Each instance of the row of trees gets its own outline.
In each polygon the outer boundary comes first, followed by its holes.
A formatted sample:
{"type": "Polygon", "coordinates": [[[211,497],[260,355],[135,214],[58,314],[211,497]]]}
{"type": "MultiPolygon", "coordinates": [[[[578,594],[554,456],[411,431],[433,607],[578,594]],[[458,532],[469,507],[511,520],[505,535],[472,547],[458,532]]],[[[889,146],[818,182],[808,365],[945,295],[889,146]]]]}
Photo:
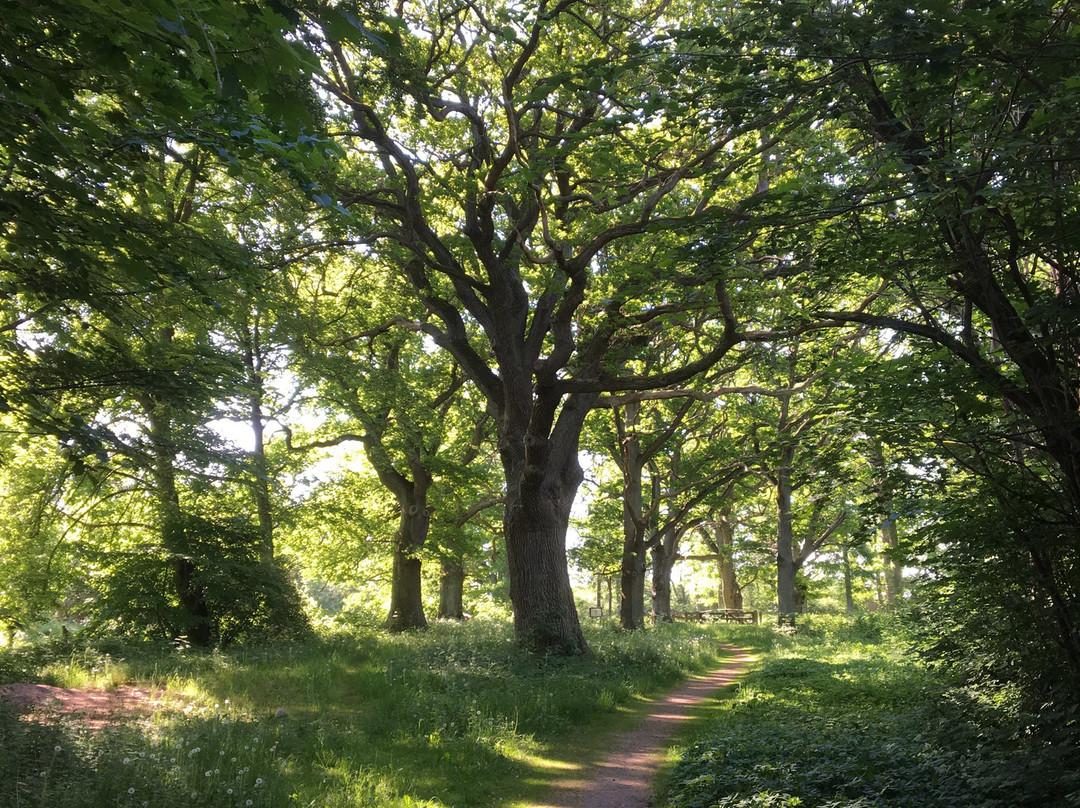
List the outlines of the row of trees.
{"type": "Polygon", "coordinates": [[[1080,680],[1077,560],[1080,489],[1076,314],[1076,19],[1070,2],[862,3],[541,2],[530,8],[498,3],[272,3],[257,7],[198,0],[180,10],[168,3],[16,3],[0,24],[3,186],[0,407],[9,439],[4,472],[36,497],[8,500],[17,540],[5,609],[24,608],[61,573],[54,560],[75,543],[119,610],[203,644],[233,636],[255,616],[272,626],[303,624],[276,546],[282,526],[335,543],[377,536],[388,509],[395,514],[392,626],[423,625],[418,549],[433,546],[444,565],[446,614],[460,612],[463,562],[492,541],[483,520],[499,525],[518,639],[535,650],[586,651],[567,570],[566,535],[582,479],[581,451],[608,454],[619,469],[623,625],[643,625],[647,553],[658,555],[660,604],[679,535],[705,519],[716,526],[717,555],[734,512],[763,484],[775,497],[778,612],[796,611],[796,571],[828,541],[859,541],[905,514],[917,532],[909,551],[937,582],[932,646],[1000,662],[1023,650],[1050,685],[1080,680]],[[357,441],[385,491],[364,504],[294,484],[312,451],[357,441]],[[209,427],[223,419],[245,424],[253,443],[240,452],[209,427]],[[33,584],[29,558],[43,558],[47,575],[33,584]]]}

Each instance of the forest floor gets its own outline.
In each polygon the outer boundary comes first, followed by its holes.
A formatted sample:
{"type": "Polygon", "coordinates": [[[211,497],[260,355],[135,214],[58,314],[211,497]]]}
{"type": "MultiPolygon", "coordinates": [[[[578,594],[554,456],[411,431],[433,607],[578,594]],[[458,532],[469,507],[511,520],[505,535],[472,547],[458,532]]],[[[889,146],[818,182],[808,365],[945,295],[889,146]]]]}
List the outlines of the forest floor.
{"type": "Polygon", "coordinates": [[[720,690],[734,683],[753,659],[745,649],[732,646],[724,646],[733,656],[725,666],[705,676],[693,678],[666,696],[652,703],[634,728],[610,740],[611,750],[599,764],[574,779],[566,779],[555,783],[546,800],[534,808],[647,808],[652,797],[655,777],[664,760],[669,741],[686,721],[694,716],[694,710],[720,690]]]}
{"type": "MultiPolygon", "coordinates": [[[[753,659],[744,648],[725,646],[732,656],[725,666],[707,675],[691,679],[667,695],[649,704],[633,728],[609,740],[610,751],[598,764],[577,778],[556,781],[545,800],[534,808],[646,808],[652,796],[655,776],[665,757],[668,743],[682,725],[694,715],[694,710],[719,691],[735,682],[753,659]]],[[[89,729],[97,730],[116,723],[147,718],[162,709],[182,709],[181,699],[162,690],[128,686],[111,688],[63,688],[40,684],[0,684],[0,700],[11,703],[28,717],[48,721],[63,716],[89,729]]]]}

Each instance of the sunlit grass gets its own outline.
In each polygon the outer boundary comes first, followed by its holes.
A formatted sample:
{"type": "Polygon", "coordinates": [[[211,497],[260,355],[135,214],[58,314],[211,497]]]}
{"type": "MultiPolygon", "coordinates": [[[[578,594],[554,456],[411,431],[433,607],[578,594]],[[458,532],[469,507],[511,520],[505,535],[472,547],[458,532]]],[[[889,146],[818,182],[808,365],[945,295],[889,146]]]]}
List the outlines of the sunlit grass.
{"type": "MultiPolygon", "coordinates": [[[[62,793],[64,806],[132,805],[173,806],[303,806],[485,806],[530,804],[554,781],[571,777],[604,752],[604,735],[629,725],[649,698],[718,663],[724,629],[671,625],[632,634],[595,626],[588,637],[594,654],[583,658],[541,657],[519,651],[506,622],[473,620],[466,624],[438,624],[426,633],[391,635],[364,629],[329,635],[306,644],[205,653],[157,649],[109,647],[108,668],[132,681],[183,694],[187,712],[163,712],[148,724],[133,724],[93,736],[67,724],[42,727],[0,719],[0,781],[19,784],[0,793],[0,805],[39,806],[54,805],[62,793]]],[[[100,648],[45,659],[37,669],[54,684],[86,686],[113,681],[100,648]]]]}
{"type": "Polygon", "coordinates": [[[871,618],[807,617],[797,635],[765,641],[761,661],[724,700],[715,702],[708,718],[683,738],[685,753],[665,778],[663,808],[785,808],[789,806],[833,808],[1004,808],[1080,805],[1080,778],[1073,763],[1080,755],[1075,739],[1036,737],[1010,705],[940,681],[908,652],[902,625],[884,615],[871,618]]]}

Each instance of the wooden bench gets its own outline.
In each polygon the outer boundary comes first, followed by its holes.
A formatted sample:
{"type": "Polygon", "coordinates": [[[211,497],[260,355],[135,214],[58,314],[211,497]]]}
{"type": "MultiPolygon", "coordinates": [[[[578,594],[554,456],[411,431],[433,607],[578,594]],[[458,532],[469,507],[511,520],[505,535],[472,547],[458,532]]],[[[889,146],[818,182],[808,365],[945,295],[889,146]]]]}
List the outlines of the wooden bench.
{"type": "Polygon", "coordinates": [[[714,609],[710,610],[675,612],[671,612],[673,618],[686,620],[694,622],[719,621],[746,624],[757,624],[759,620],[759,614],[758,610],[734,609],[714,609]]]}

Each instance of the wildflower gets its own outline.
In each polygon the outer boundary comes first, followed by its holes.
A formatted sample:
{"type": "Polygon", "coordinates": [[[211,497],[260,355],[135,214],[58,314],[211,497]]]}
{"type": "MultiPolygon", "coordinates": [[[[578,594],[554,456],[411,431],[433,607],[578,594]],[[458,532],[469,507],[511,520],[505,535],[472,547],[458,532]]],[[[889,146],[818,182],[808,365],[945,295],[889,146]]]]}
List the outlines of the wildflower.
{"type": "Polygon", "coordinates": [[[212,775],[212,771],[208,770],[204,772],[206,778],[207,777],[211,777],[212,775]]]}
{"type": "Polygon", "coordinates": [[[260,776],[260,778],[256,778],[255,783],[256,786],[260,786],[263,782],[263,780],[260,776]]]}
{"type": "Polygon", "coordinates": [[[57,746],[54,746],[54,752],[59,753],[62,749],[63,748],[59,745],[55,745],[57,746]]]}
{"type": "Polygon", "coordinates": [[[128,791],[129,795],[133,795],[135,792],[135,788],[133,787],[129,787],[128,791]]]}
{"type": "Polygon", "coordinates": [[[129,765],[131,761],[130,757],[126,757],[122,760],[123,765],[129,765]]]}
{"type": "Polygon", "coordinates": [[[233,794],[233,790],[232,788],[228,788],[227,791],[227,795],[231,795],[233,794]]]}

